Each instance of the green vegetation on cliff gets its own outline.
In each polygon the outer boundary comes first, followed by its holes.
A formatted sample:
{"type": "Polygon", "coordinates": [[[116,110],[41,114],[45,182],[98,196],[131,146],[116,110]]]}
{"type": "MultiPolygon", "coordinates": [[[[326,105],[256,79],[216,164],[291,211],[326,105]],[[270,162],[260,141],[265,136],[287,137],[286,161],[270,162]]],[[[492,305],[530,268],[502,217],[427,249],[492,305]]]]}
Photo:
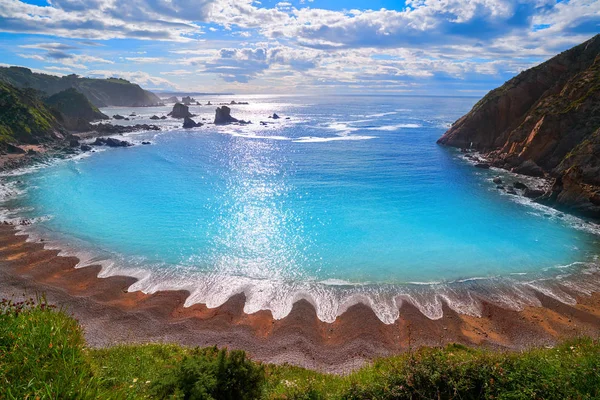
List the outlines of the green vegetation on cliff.
{"type": "Polygon", "coordinates": [[[86,347],[81,329],[75,320],[44,302],[31,300],[15,304],[7,300],[0,301],[0,398],[13,399],[35,398],[120,399],[157,398],[192,399],[517,399],[596,399],[600,397],[600,340],[580,339],[565,343],[555,348],[538,349],[520,353],[498,352],[471,349],[456,345],[440,348],[425,348],[402,355],[381,359],[347,376],[336,376],[285,365],[279,366],[262,364],[250,361],[239,351],[218,350],[214,348],[195,349],[163,344],[120,346],[104,349],[91,349],[86,347]]]}
{"type": "Polygon", "coordinates": [[[25,67],[0,67],[0,80],[19,88],[32,88],[45,93],[50,96],[67,89],[73,88],[82,93],[95,107],[118,106],[149,106],[159,104],[160,100],[155,94],[143,89],[138,85],[123,79],[114,78],[106,79],[97,79],[80,77],[76,75],[70,75],[61,77],[33,72],[25,67]]]}
{"type": "Polygon", "coordinates": [[[101,119],[108,119],[110,118],[98,110],[84,95],[73,88],[70,88],[51,96],[45,100],[45,104],[61,113],[61,123],[68,129],[78,131],[90,129],[89,122],[101,119]]]}
{"type": "Polygon", "coordinates": [[[0,81],[0,145],[13,144],[36,144],[51,141],[61,136],[62,128],[57,120],[55,115],[39,98],[37,93],[31,89],[20,90],[0,81]]]}

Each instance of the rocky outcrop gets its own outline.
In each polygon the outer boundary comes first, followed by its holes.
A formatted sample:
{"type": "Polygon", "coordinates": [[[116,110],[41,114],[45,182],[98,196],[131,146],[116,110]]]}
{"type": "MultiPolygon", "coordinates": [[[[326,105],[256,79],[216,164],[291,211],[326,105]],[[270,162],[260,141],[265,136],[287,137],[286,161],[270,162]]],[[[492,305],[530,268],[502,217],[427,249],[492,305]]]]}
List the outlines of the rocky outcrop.
{"type": "Polygon", "coordinates": [[[133,144],[129,142],[109,137],[110,138],[96,138],[96,140],[91,144],[94,146],[98,146],[119,147],[128,147],[133,146],[133,144]]]}
{"type": "Polygon", "coordinates": [[[231,110],[230,108],[226,106],[221,106],[223,107],[218,107],[216,110],[214,124],[219,125],[221,125],[235,123],[239,122],[239,120],[231,116],[231,110]]]}
{"type": "Polygon", "coordinates": [[[121,134],[142,131],[159,131],[160,129],[157,125],[139,124],[126,126],[120,125],[106,124],[100,123],[92,126],[95,131],[102,134],[121,134]]]}
{"type": "Polygon", "coordinates": [[[473,107],[471,111],[460,119],[438,140],[440,144],[477,150],[495,166],[531,176],[549,176],[556,180],[552,189],[539,200],[552,206],[600,219],[600,98],[600,34],[591,39],[535,67],[525,71],[489,93],[473,107]]]}
{"type": "Polygon", "coordinates": [[[168,115],[174,118],[180,119],[185,118],[189,118],[193,116],[189,111],[189,107],[185,105],[180,103],[176,103],[174,106],[172,111],[168,115]]]}
{"type": "Polygon", "coordinates": [[[163,100],[168,103],[179,103],[179,101],[177,97],[175,96],[174,96],[164,99],[163,100]]]}
{"type": "Polygon", "coordinates": [[[183,128],[188,129],[198,127],[200,127],[204,125],[201,123],[196,123],[195,121],[188,117],[185,117],[184,119],[183,128]]]}
{"type": "Polygon", "coordinates": [[[196,103],[196,100],[192,98],[189,96],[184,96],[186,97],[182,97],[182,101],[181,101],[183,104],[188,106],[192,104],[196,103]]]}

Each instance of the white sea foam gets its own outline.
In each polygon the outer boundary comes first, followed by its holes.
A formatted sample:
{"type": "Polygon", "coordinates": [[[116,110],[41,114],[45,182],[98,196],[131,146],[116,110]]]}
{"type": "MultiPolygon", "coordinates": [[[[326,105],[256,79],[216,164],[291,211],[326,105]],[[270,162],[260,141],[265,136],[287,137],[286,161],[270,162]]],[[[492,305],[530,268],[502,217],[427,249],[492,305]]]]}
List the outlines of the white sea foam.
{"type": "Polygon", "coordinates": [[[293,140],[293,142],[302,143],[313,143],[339,141],[349,141],[368,140],[376,138],[375,136],[353,135],[346,136],[322,137],[314,137],[310,136],[306,137],[300,137],[293,140]]]}
{"type": "Polygon", "coordinates": [[[371,127],[365,128],[363,128],[369,130],[384,131],[395,131],[401,129],[413,129],[422,127],[423,126],[419,124],[409,123],[405,123],[403,124],[387,125],[375,127],[371,127]]]}

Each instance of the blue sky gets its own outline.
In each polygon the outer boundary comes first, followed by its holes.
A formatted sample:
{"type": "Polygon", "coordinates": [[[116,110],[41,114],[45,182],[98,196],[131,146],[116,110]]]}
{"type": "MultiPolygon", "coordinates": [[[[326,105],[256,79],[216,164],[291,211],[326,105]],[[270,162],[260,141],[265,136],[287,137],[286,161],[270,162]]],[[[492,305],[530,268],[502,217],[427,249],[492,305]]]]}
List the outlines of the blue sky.
{"type": "Polygon", "coordinates": [[[592,37],[600,31],[600,0],[535,0],[531,1],[509,0],[293,0],[283,1],[261,0],[0,0],[0,64],[25,66],[40,72],[98,77],[119,76],[155,90],[199,91],[249,93],[362,93],[470,95],[480,96],[516,74],[592,37]]]}

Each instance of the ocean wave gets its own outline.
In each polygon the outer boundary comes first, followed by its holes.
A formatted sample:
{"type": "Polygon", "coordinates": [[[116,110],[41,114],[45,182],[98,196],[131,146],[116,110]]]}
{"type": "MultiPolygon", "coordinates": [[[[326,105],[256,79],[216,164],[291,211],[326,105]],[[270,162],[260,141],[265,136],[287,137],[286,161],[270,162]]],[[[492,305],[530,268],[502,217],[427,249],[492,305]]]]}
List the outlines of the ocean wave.
{"type": "Polygon", "coordinates": [[[365,128],[365,129],[369,130],[384,131],[395,131],[401,129],[413,129],[422,127],[423,126],[419,124],[409,123],[405,123],[403,124],[388,125],[365,128]]]}
{"type": "Polygon", "coordinates": [[[346,136],[322,137],[311,137],[313,136],[302,137],[292,140],[293,142],[298,143],[319,143],[337,141],[351,141],[364,140],[368,140],[376,138],[376,136],[369,136],[351,135],[346,136]]]}

